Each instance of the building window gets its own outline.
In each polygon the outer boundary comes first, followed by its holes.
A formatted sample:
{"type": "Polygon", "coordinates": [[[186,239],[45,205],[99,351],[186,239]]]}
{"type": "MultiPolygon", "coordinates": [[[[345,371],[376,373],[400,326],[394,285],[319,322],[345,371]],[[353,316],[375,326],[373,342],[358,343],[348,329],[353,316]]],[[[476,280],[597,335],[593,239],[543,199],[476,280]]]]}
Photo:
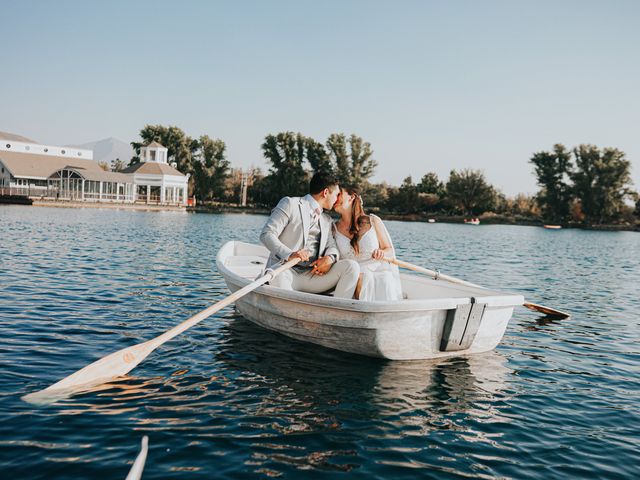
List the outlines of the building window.
{"type": "Polygon", "coordinates": [[[150,156],[150,160],[153,161],[157,160],[156,159],[156,151],[152,150],[150,151],[149,152],[150,156]]]}
{"type": "Polygon", "coordinates": [[[6,144],[6,148],[10,149],[11,148],[11,144],[6,144]]]}
{"type": "Polygon", "coordinates": [[[28,151],[30,150],[30,146],[26,145],[28,146],[25,146],[25,150],[28,151]]]}
{"type": "Polygon", "coordinates": [[[65,150],[61,150],[62,155],[63,154],[66,154],[66,151],[65,150]]]}
{"type": "Polygon", "coordinates": [[[48,152],[48,148],[44,148],[44,152],[47,153],[48,152]]]}
{"type": "Polygon", "coordinates": [[[78,152],[77,155],[80,156],[83,154],[80,152],[78,152]]]}

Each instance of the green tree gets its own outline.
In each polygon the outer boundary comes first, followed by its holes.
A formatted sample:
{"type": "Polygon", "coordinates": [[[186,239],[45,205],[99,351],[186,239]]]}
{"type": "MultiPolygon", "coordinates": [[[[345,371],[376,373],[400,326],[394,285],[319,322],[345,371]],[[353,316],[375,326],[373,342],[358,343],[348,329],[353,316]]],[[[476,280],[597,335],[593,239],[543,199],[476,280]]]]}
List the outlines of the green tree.
{"type": "Polygon", "coordinates": [[[321,173],[335,174],[335,170],[330,157],[327,151],[323,145],[311,138],[307,137],[305,140],[306,157],[314,173],[323,172],[321,173]]]}
{"type": "Polygon", "coordinates": [[[448,199],[457,210],[464,214],[478,215],[486,211],[493,209],[496,203],[497,194],[493,186],[487,183],[482,172],[478,170],[464,169],[460,171],[452,170],[448,181],[445,188],[448,199]]]}
{"type": "Polygon", "coordinates": [[[572,170],[571,154],[563,144],[555,144],[552,152],[541,151],[534,154],[530,160],[534,166],[537,182],[541,189],[537,196],[537,200],[543,214],[544,219],[553,223],[561,223],[567,220],[570,214],[571,202],[571,188],[567,181],[572,170]]]}
{"type": "Polygon", "coordinates": [[[141,142],[130,142],[135,151],[135,155],[131,160],[130,165],[140,162],[140,148],[154,141],[158,142],[168,149],[168,162],[176,162],[178,170],[183,174],[190,173],[194,174],[192,162],[193,154],[198,148],[198,141],[193,139],[185,134],[185,132],[176,126],[146,125],[140,132],[141,142]]]}
{"type": "Polygon", "coordinates": [[[356,186],[362,189],[365,183],[374,173],[378,162],[372,159],[373,151],[369,142],[365,142],[362,138],[353,134],[349,138],[342,134],[331,134],[327,140],[326,144],[328,153],[335,167],[335,173],[338,179],[341,184],[356,186]]]}
{"type": "Polygon", "coordinates": [[[441,182],[436,173],[430,172],[422,176],[421,182],[417,184],[417,188],[420,193],[432,194],[436,195],[441,198],[445,195],[446,192],[444,184],[441,182]]]}
{"type": "Polygon", "coordinates": [[[374,184],[367,181],[362,188],[361,193],[364,202],[365,210],[369,211],[370,210],[378,211],[388,203],[388,196],[389,186],[385,183],[374,184]]]}
{"type": "Polygon", "coordinates": [[[229,162],[225,157],[225,153],[226,147],[225,142],[219,139],[213,139],[206,135],[202,135],[197,142],[198,148],[194,153],[192,158],[194,174],[194,194],[199,198],[205,200],[222,199],[225,194],[225,189],[226,181],[229,176],[229,162]]]}
{"type": "Polygon", "coordinates": [[[304,168],[306,140],[302,133],[283,132],[276,135],[267,135],[262,145],[263,155],[271,164],[270,173],[261,183],[260,188],[269,187],[270,191],[264,192],[268,198],[262,198],[270,204],[274,203],[284,196],[293,196],[307,193],[308,187],[308,175],[304,168]]]}
{"type": "Polygon", "coordinates": [[[632,195],[630,169],[630,163],[625,157],[625,153],[615,148],[606,148],[602,150],[595,146],[583,144],[573,149],[577,169],[570,175],[573,181],[573,190],[576,197],[580,202],[586,223],[597,223],[601,224],[619,219],[624,207],[624,202],[627,197],[632,195]]]}

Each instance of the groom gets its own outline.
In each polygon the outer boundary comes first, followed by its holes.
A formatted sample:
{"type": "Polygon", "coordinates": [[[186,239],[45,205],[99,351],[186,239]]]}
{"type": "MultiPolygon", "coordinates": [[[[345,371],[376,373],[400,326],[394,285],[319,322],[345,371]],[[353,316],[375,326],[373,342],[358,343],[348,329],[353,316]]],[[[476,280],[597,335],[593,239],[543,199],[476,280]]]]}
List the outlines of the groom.
{"type": "Polygon", "coordinates": [[[323,209],[332,209],[338,198],[340,191],[337,180],[331,176],[317,172],[311,179],[309,193],[303,197],[284,197],[273,210],[260,235],[261,241],[271,252],[266,268],[271,268],[279,262],[298,258],[302,260],[294,267],[281,273],[270,282],[272,286],[312,293],[322,293],[335,287],[334,297],[352,299],[358,281],[360,270],[359,265],[354,260],[339,260],[339,254],[331,229],[332,221],[328,214],[323,213],[323,209]]]}

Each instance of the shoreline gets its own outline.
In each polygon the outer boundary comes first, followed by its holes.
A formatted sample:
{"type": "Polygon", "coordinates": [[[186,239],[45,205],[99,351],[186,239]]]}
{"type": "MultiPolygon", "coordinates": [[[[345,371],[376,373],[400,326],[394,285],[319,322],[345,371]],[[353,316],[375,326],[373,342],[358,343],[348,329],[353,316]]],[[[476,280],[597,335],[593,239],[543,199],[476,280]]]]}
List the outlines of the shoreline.
{"type": "MultiPolygon", "coordinates": [[[[421,213],[413,214],[397,214],[380,211],[373,212],[385,220],[428,223],[429,219],[433,219],[437,223],[465,224],[464,219],[470,217],[459,215],[449,215],[435,214],[429,215],[421,213]]],[[[244,207],[227,204],[218,204],[220,205],[187,207],[187,212],[194,213],[227,214],[227,213],[242,214],[269,215],[271,210],[266,208],[256,207],[244,207]]],[[[506,216],[497,214],[479,215],[480,225],[507,225],[543,227],[545,223],[542,219],[506,216]]],[[[640,232],[640,223],[634,224],[616,224],[588,225],[572,222],[562,225],[562,229],[576,229],[602,231],[621,231],[640,232]]]]}

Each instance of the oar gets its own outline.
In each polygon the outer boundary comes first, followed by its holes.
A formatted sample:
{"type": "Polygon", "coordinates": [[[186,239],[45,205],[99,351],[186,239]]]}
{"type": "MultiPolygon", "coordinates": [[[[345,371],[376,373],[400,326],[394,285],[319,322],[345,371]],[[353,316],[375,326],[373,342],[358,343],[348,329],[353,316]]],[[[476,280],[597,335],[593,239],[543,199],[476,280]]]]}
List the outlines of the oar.
{"type": "Polygon", "coordinates": [[[47,403],[52,399],[58,398],[74,391],[81,387],[95,386],[126,374],[138,365],[152,352],[161,345],[244,296],[272,279],[277,275],[298,263],[300,259],[296,258],[287,262],[278,268],[267,273],[253,282],[162,334],[146,342],[122,349],[98,360],[52,385],[42,390],[23,396],[23,400],[33,403],[47,403]]]}
{"type": "Polygon", "coordinates": [[[141,444],[141,449],[128,474],[125,480],[140,480],[143,472],[148,452],[148,436],[144,435],[142,439],[141,444]]]}
{"type": "MultiPolygon", "coordinates": [[[[384,258],[384,260],[395,265],[431,276],[435,279],[442,279],[454,283],[468,286],[476,288],[480,288],[484,289],[484,287],[468,282],[421,267],[401,260],[389,258],[384,258]]],[[[560,318],[569,318],[570,314],[538,304],[526,302],[522,305],[527,308],[552,316],[560,318]]]]}

